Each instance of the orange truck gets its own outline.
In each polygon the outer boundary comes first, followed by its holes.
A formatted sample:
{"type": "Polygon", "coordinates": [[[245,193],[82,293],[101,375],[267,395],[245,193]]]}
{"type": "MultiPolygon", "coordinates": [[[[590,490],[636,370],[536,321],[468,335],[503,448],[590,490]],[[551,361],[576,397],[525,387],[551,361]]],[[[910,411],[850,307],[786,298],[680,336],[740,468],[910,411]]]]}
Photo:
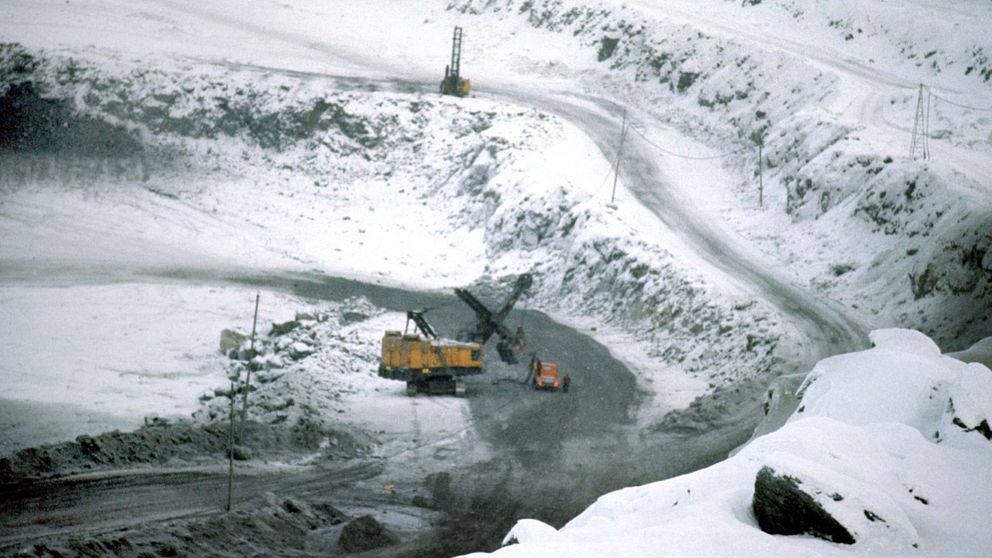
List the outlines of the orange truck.
{"type": "Polygon", "coordinates": [[[531,364],[532,376],[532,384],[534,389],[543,390],[558,391],[562,385],[558,370],[558,365],[553,362],[540,360],[535,356],[532,360],[531,364]]]}

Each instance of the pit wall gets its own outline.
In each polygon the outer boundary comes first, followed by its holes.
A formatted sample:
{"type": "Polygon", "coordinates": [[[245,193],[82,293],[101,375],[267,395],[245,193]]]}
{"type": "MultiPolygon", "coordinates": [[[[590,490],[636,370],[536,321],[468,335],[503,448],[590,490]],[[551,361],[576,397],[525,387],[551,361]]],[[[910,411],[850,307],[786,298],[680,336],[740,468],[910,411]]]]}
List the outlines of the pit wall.
{"type": "Polygon", "coordinates": [[[639,346],[649,361],[640,365],[641,375],[672,374],[676,384],[689,377],[699,396],[750,379],[766,379],[795,347],[784,341],[782,321],[770,308],[745,293],[713,284],[658,242],[647,242],[622,214],[589,199],[588,185],[545,171],[544,152],[589,139],[556,118],[535,111],[473,99],[452,100],[430,95],[328,91],[322,82],[226,68],[180,64],[166,59],[138,64],[126,61],[64,57],[8,45],[0,49],[0,66],[8,83],[30,83],[40,97],[66,104],[72,114],[103,121],[140,142],[154,177],[158,167],[196,172],[205,185],[213,172],[309,176],[315,189],[334,185],[336,195],[346,199],[349,185],[368,179],[384,180],[414,194],[451,228],[483,229],[482,246],[455,246],[457,252],[482,251],[493,264],[479,283],[498,283],[524,271],[534,272],[537,280],[527,304],[586,327],[610,329],[639,346]]]}
{"type": "MultiPolygon", "coordinates": [[[[573,36],[578,49],[594,55],[599,64],[583,77],[587,87],[648,108],[663,122],[712,146],[715,152],[742,151],[724,163],[742,176],[736,195],[754,203],[751,182],[757,166],[756,140],[763,139],[766,190],[782,190],[784,203],[776,205],[797,226],[788,240],[795,255],[817,253],[796,274],[811,287],[856,309],[870,323],[917,328],[950,350],[963,348],[992,332],[992,323],[984,310],[992,305],[992,203],[983,186],[946,163],[910,159],[906,145],[878,135],[840,114],[825,109],[840,91],[839,78],[798,57],[710,34],[670,20],[655,19],[639,11],[611,3],[576,0],[450,0],[446,9],[463,14],[523,21],[536,29],[573,36]],[[829,237],[826,243],[811,240],[816,237],[829,237]]],[[[983,88],[991,75],[984,46],[928,45],[928,36],[911,45],[907,38],[916,35],[854,21],[853,16],[822,23],[842,34],[845,41],[880,40],[914,73],[932,76],[937,84],[944,77],[983,88]]],[[[932,136],[954,147],[988,146],[987,119],[943,103],[933,113],[932,136]]],[[[889,97],[883,120],[912,122],[917,90],[907,90],[889,97]]],[[[779,9],[800,23],[816,16],[791,3],[789,9],[774,2],[760,9],[779,9]]],[[[758,9],[756,3],[744,3],[737,10],[758,9]]]]}

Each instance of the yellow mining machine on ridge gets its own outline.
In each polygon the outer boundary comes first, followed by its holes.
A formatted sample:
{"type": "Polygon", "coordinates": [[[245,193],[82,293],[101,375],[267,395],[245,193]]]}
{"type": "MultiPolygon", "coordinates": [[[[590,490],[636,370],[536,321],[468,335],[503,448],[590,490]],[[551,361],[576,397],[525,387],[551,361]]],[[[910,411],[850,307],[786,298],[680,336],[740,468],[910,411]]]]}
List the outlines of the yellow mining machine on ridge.
{"type": "Polygon", "coordinates": [[[440,87],[441,94],[462,97],[467,96],[470,91],[470,81],[467,79],[462,79],[460,73],[460,64],[462,40],[462,28],[456,26],[454,29],[451,58],[451,62],[445,69],[445,74],[440,87]]]}

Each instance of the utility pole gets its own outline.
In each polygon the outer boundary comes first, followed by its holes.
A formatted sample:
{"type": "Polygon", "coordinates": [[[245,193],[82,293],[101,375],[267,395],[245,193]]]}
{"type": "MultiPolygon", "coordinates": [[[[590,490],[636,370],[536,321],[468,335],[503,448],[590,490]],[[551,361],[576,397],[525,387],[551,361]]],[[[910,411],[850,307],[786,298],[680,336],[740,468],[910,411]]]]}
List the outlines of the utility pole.
{"type": "Polygon", "coordinates": [[[924,140],[924,146],[926,154],[926,159],[930,160],[931,156],[929,149],[929,139],[930,117],[931,100],[932,94],[929,88],[927,88],[926,112],[923,138],[924,140]]]}
{"type": "Polygon", "coordinates": [[[230,389],[229,434],[229,444],[228,448],[229,458],[229,475],[228,482],[227,499],[225,507],[225,511],[231,511],[233,487],[233,464],[234,442],[234,426],[235,404],[235,385],[232,379],[230,389]]]}
{"type": "Polygon", "coordinates": [[[615,194],[618,178],[622,151],[627,130],[626,119],[626,109],[624,109],[623,116],[621,134],[615,165],[613,186],[612,190],[610,203],[613,204],[615,199],[615,194]]]}
{"type": "Polygon", "coordinates": [[[246,422],[248,401],[250,388],[251,366],[251,361],[254,357],[254,346],[255,342],[257,321],[260,293],[256,292],[256,296],[255,307],[252,330],[249,354],[249,361],[247,369],[246,381],[244,387],[243,404],[241,416],[241,426],[239,440],[243,445],[244,430],[246,422]]]}
{"type": "Polygon", "coordinates": [[[921,83],[919,87],[917,103],[914,118],[914,122],[912,132],[910,155],[911,159],[916,159],[917,153],[920,152],[921,158],[925,160],[929,158],[928,143],[928,121],[929,115],[927,109],[929,105],[929,96],[925,107],[924,100],[924,85],[921,83]]]}
{"type": "Polygon", "coordinates": [[[758,152],[759,174],[759,207],[763,207],[763,137],[759,136],[757,141],[758,143],[758,152]]]}

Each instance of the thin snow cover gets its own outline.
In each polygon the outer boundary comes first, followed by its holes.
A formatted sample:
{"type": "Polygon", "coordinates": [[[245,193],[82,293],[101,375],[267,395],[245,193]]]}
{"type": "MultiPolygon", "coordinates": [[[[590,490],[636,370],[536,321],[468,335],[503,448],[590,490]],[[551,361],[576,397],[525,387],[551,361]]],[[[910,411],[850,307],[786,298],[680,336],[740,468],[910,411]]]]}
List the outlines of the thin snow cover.
{"type": "Polygon", "coordinates": [[[987,29],[992,10],[986,2],[955,4],[906,0],[882,3],[767,0],[760,2],[537,0],[453,0],[449,7],[458,13],[526,28],[515,35],[557,35],[547,50],[515,38],[521,54],[506,57],[505,66],[553,85],[575,81],[582,89],[622,100],[635,123],[631,143],[657,152],[660,169],[672,177],[670,187],[695,202],[699,212],[748,240],[740,248],[756,258],[773,259],[772,268],[847,306],[849,314],[875,325],[906,324],[925,332],[943,346],[954,349],[988,335],[992,324],[986,310],[992,302],[992,203],[983,184],[992,159],[988,127],[992,119],[990,44],[987,29]],[[929,125],[928,158],[923,158],[922,124],[917,124],[916,153],[910,154],[917,111],[922,107],[929,125]],[[731,180],[696,180],[709,169],[723,166],[731,180]],[[757,139],[763,138],[763,195],[759,199],[757,139]],[[514,61],[543,58],[544,64],[514,65],[514,61]],[[935,22],[921,30],[920,20],[935,22]]]}
{"type": "MultiPolygon", "coordinates": [[[[4,356],[0,371],[0,397],[5,411],[0,412],[0,450],[4,453],[23,447],[64,440],[81,434],[139,427],[147,414],[165,417],[187,416],[198,408],[198,396],[225,383],[223,359],[218,350],[219,331],[236,323],[250,329],[255,291],[236,287],[211,287],[125,282],[107,285],[58,285],[40,281],[33,286],[0,286],[0,351],[4,356]]],[[[296,297],[269,293],[260,309],[260,323],[285,319],[293,304],[301,304],[296,297]]]]}
{"type": "MultiPolygon", "coordinates": [[[[0,230],[11,241],[0,246],[0,255],[12,263],[6,277],[29,282],[40,269],[68,281],[101,274],[101,266],[111,267],[116,275],[175,274],[177,269],[208,278],[220,268],[244,274],[246,269],[310,270],[417,288],[441,288],[530,271],[538,278],[527,302],[612,343],[614,354],[636,370],[643,388],[655,396],[640,417],[647,424],[719,386],[765,375],[791,348],[779,316],[744,287],[720,275],[705,272],[709,265],[635,200],[621,180],[611,205],[610,166],[592,141],[572,123],[534,110],[483,99],[452,100],[419,93],[335,91],[332,77],[273,73],[250,66],[152,56],[139,62],[114,53],[87,50],[71,56],[7,46],[0,53],[11,83],[28,83],[47,99],[63,100],[74,114],[114,125],[113,134],[140,137],[144,150],[121,160],[73,154],[73,173],[62,173],[52,156],[12,157],[4,177],[11,188],[0,211],[0,230]]],[[[717,181],[719,170],[704,175],[717,181]]]]}
{"type": "Polygon", "coordinates": [[[508,546],[493,554],[501,556],[642,556],[660,553],[685,556],[833,556],[872,555],[985,556],[992,547],[992,535],[984,523],[992,508],[992,486],[986,480],[992,461],[992,442],[988,424],[992,419],[992,370],[941,355],[929,338],[914,330],[889,329],[872,332],[873,349],[826,359],[817,364],[803,388],[800,408],[780,430],[754,440],[734,456],[709,468],[668,480],[607,494],[558,531],[533,520],[521,520],[504,541],[508,546]],[[752,508],[756,473],[765,466],[790,479],[850,532],[856,541],[851,546],[804,535],[770,535],[760,530],[752,508]]]}
{"type": "MultiPolygon", "coordinates": [[[[406,318],[402,313],[384,311],[361,297],[333,303],[308,304],[297,301],[295,319],[263,328],[257,337],[251,363],[253,370],[246,414],[249,420],[265,424],[310,424],[332,429],[349,426],[371,434],[376,440],[375,455],[389,459],[389,467],[402,467],[408,475],[413,467],[427,467],[431,460],[407,459],[413,455],[420,457],[445,450],[448,446],[459,446],[458,459],[485,456],[489,450],[472,428],[468,400],[463,398],[412,398],[406,396],[404,383],[378,377],[377,370],[382,331],[394,328],[406,318]]],[[[227,387],[203,392],[193,418],[204,423],[226,420],[230,403],[227,387]]],[[[223,367],[234,380],[246,382],[248,362],[238,355],[223,367]]],[[[239,347],[245,352],[251,343],[246,339],[239,347]]]]}

